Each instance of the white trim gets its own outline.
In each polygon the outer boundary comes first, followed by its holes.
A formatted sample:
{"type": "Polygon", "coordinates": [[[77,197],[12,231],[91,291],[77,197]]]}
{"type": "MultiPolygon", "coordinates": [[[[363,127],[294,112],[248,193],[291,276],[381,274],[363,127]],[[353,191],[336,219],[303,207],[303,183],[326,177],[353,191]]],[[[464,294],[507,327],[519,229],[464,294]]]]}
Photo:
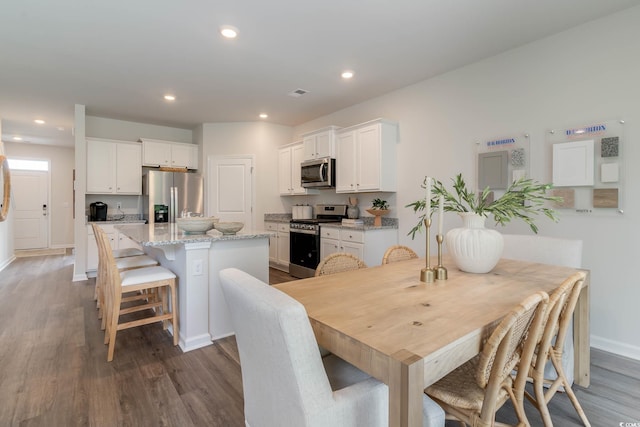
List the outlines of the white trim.
{"type": "Polygon", "coordinates": [[[14,254],[4,262],[5,263],[0,264],[0,271],[2,271],[12,263],[16,258],[15,254],[14,254]]]}
{"type": "Polygon", "coordinates": [[[72,282],[85,281],[89,280],[87,276],[85,272],[85,274],[74,274],[72,280],[72,282]]]}
{"type": "Polygon", "coordinates": [[[184,340],[182,336],[180,336],[179,341],[179,345],[184,352],[192,351],[193,350],[208,346],[213,344],[213,342],[210,334],[206,333],[199,336],[189,337],[188,341],[184,340]]]}
{"type": "Polygon", "coordinates": [[[622,356],[637,360],[640,360],[640,346],[635,346],[618,341],[612,340],[605,338],[591,335],[591,346],[595,348],[622,356]]]}

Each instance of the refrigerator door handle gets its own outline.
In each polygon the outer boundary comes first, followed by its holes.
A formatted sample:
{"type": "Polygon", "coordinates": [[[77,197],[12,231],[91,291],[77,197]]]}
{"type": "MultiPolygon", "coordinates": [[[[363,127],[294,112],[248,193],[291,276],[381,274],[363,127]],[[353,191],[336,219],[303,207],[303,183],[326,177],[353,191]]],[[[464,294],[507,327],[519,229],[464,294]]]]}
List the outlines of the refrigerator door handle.
{"type": "Polygon", "coordinates": [[[174,198],[175,187],[170,187],[170,199],[169,218],[169,222],[171,223],[175,223],[175,196],[174,198]]]}

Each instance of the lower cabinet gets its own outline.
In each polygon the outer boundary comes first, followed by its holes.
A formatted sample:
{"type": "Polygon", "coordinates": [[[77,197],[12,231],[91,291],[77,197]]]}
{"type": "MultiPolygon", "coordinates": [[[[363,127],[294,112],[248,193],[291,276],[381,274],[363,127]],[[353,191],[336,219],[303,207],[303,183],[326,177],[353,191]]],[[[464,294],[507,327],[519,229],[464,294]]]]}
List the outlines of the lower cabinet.
{"type": "Polygon", "coordinates": [[[397,244],[398,240],[397,229],[356,229],[344,227],[321,226],[321,259],[333,253],[340,252],[344,252],[349,253],[361,259],[369,266],[380,265],[385,252],[388,247],[397,244]]]}
{"type": "MultiPolygon", "coordinates": [[[[141,247],[135,242],[126,236],[118,232],[112,224],[99,225],[104,230],[110,241],[112,249],[136,248],[141,249],[141,247]]],[[[98,250],[92,226],[88,224],[87,229],[87,272],[90,277],[94,277],[98,264],[98,250]]]]}
{"type": "Polygon", "coordinates": [[[289,223],[265,222],[265,226],[266,230],[276,233],[276,234],[270,237],[269,248],[269,263],[271,267],[288,272],[289,268],[290,250],[290,244],[289,223]]]}

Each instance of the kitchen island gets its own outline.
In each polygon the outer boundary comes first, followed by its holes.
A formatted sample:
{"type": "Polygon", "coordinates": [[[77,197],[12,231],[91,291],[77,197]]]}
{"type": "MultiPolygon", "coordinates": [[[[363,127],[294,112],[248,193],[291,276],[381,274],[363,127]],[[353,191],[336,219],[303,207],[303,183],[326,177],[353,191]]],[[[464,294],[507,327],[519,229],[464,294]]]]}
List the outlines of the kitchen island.
{"type": "Polygon", "coordinates": [[[233,267],[240,269],[268,283],[269,277],[268,264],[269,238],[274,233],[242,231],[234,235],[224,235],[218,231],[212,230],[205,234],[186,234],[171,223],[161,224],[141,224],[116,226],[117,230],[142,246],[146,254],[154,258],[163,266],[174,272],[178,278],[178,288],[179,344],[184,352],[210,345],[214,340],[234,334],[226,302],[219,283],[219,271],[226,268],[233,267]]]}

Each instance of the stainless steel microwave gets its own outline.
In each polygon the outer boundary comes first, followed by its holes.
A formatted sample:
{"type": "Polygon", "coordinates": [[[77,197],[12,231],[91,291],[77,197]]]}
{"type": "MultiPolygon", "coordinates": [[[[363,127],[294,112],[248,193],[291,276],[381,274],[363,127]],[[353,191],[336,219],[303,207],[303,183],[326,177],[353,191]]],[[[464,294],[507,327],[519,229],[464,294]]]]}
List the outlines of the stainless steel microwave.
{"type": "Polygon", "coordinates": [[[335,159],[327,157],[323,158],[305,161],[301,163],[301,185],[305,188],[335,188],[335,159]]]}

